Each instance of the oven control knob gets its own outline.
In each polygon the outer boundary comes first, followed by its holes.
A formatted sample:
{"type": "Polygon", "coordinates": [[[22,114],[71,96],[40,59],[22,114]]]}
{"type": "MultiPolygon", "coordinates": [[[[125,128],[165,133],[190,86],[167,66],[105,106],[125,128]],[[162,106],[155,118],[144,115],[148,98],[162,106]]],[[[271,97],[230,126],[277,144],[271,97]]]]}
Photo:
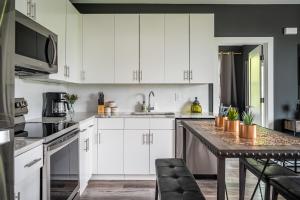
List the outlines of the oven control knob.
{"type": "Polygon", "coordinates": [[[15,104],[15,108],[20,108],[21,106],[20,102],[16,102],[15,104]]]}

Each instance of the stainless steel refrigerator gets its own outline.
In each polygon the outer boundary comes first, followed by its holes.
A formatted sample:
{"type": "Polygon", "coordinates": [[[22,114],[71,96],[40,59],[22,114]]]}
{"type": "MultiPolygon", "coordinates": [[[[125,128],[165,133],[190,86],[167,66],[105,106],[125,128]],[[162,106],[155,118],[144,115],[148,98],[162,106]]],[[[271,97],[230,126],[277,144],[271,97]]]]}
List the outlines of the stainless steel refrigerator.
{"type": "Polygon", "coordinates": [[[14,63],[13,58],[15,53],[14,48],[15,50],[15,14],[14,7],[15,9],[15,4],[14,0],[0,0],[0,77],[0,138],[0,200],[14,200],[14,133],[13,129],[14,123],[14,63]]]}

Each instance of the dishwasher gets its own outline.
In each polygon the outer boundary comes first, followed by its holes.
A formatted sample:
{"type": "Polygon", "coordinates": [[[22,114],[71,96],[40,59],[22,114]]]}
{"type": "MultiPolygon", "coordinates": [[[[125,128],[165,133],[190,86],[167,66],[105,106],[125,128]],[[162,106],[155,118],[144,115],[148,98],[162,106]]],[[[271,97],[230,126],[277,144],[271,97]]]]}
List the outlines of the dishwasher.
{"type": "MultiPolygon", "coordinates": [[[[186,142],[186,164],[189,169],[196,179],[217,179],[217,159],[214,154],[211,153],[206,146],[201,143],[196,137],[187,131],[186,142]]],[[[183,158],[183,128],[181,123],[182,119],[176,119],[176,135],[175,139],[176,147],[176,158],[183,158]]],[[[200,120],[202,119],[184,119],[186,121],[193,121],[200,120]]]]}

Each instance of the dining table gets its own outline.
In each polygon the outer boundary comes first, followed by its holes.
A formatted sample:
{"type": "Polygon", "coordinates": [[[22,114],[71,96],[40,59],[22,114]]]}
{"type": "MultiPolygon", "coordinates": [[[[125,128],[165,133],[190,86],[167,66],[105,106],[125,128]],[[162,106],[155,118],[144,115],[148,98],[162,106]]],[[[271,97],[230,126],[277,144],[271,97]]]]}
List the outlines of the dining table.
{"type": "MultiPolygon", "coordinates": [[[[223,130],[223,128],[216,127],[213,119],[202,119],[195,121],[182,121],[183,131],[182,138],[183,144],[183,158],[186,162],[187,154],[187,146],[186,142],[187,134],[192,134],[216,156],[217,160],[217,200],[225,200],[226,195],[225,168],[226,159],[233,158],[243,159],[248,158],[263,159],[267,160],[266,164],[262,172],[261,177],[265,169],[269,160],[278,159],[300,159],[300,138],[289,134],[273,130],[256,125],[256,139],[250,139],[240,138],[238,132],[228,132],[223,130]]],[[[245,177],[245,171],[243,169],[243,163],[239,161],[239,179],[241,183],[245,177]]],[[[239,192],[239,199],[242,200],[245,192],[243,187],[240,183],[239,192]]],[[[252,195],[251,199],[253,199],[254,194],[261,179],[260,176],[252,195]]]]}

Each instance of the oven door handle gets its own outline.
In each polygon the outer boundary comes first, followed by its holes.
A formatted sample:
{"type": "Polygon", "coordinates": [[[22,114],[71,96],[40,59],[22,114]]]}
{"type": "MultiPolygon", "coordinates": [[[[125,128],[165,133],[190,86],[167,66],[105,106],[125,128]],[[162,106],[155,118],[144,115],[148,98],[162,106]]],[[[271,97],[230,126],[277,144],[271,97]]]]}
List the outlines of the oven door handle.
{"type": "Polygon", "coordinates": [[[65,139],[65,140],[58,143],[47,146],[47,154],[51,154],[50,155],[58,151],[71,143],[75,140],[79,138],[78,135],[78,133],[81,131],[78,129],[75,130],[69,133],[70,137],[65,139]]]}

